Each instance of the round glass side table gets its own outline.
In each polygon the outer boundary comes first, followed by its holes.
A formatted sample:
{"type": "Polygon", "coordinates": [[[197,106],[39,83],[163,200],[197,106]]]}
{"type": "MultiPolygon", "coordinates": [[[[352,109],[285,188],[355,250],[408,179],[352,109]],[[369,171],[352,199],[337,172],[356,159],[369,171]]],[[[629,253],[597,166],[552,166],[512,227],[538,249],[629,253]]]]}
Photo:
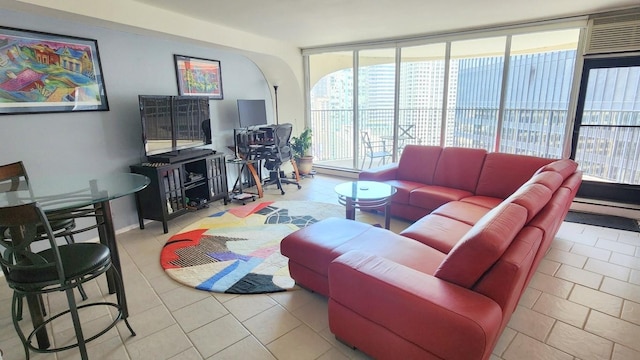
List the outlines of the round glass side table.
{"type": "Polygon", "coordinates": [[[375,210],[384,209],[385,223],[385,228],[389,230],[390,222],[390,212],[391,200],[393,196],[398,190],[394,187],[386,183],[371,181],[355,181],[338,184],[334,189],[338,195],[338,202],[346,207],[346,219],[355,220],[355,209],[368,210],[375,210]]]}

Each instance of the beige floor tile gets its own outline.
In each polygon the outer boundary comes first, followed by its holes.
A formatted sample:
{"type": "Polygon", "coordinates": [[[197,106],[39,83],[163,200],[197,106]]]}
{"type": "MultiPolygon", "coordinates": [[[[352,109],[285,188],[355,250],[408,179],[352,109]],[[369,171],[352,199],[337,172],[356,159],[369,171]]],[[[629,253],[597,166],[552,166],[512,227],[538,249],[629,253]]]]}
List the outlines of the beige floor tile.
{"type": "Polygon", "coordinates": [[[513,314],[508,324],[509,327],[533,338],[540,341],[544,341],[549,333],[555,321],[553,318],[527,308],[519,306],[513,314]]]}
{"type": "Polygon", "coordinates": [[[336,339],[335,335],[331,332],[329,328],[327,328],[317,333],[321,336],[330,344],[339,351],[350,359],[359,360],[371,360],[372,358],[357,349],[355,349],[336,339]]]}
{"type": "Polygon", "coordinates": [[[616,317],[620,315],[622,308],[623,302],[622,298],[578,285],[577,284],[569,297],[570,301],[574,302],[616,317]]]}
{"type": "Polygon", "coordinates": [[[574,283],[537,272],[532,278],[529,286],[535,289],[563,298],[567,298],[571,291],[574,286],[574,283]]]}
{"type": "Polygon", "coordinates": [[[190,348],[168,359],[169,360],[201,360],[203,359],[199,352],[193,347],[190,348]]]}
{"type": "Polygon", "coordinates": [[[234,360],[238,359],[249,360],[274,360],[276,359],[258,340],[251,336],[245,338],[208,358],[208,360],[234,360]]]}
{"type": "Polygon", "coordinates": [[[514,339],[518,332],[506,326],[500,337],[496,345],[493,350],[493,354],[500,356],[502,355],[514,339]]]}
{"type": "Polygon", "coordinates": [[[620,253],[628,255],[635,255],[635,246],[615,241],[604,239],[599,239],[595,246],[597,248],[609,250],[620,253]]]}
{"type": "Polygon", "coordinates": [[[632,270],[629,278],[629,282],[638,285],[640,285],[640,271],[636,270],[632,270]]]}
{"type": "Polygon", "coordinates": [[[603,276],[595,273],[563,264],[555,275],[555,277],[570,281],[571,282],[592,288],[597,289],[600,285],[603,279],[603,276]]]}
{"type": "Polygon", "coordinates": [[[302,324],[300,320],[295,317],[285,309],[278,305],[277,305],[243,322],[243,325],[263,344],[267,344],[273,341],[302,324]]]}
{"type": "Polygon", "coordinates": [[[573,356],[559,350],[522,334],[518,334],[509,346],[502,357],[504,360],[573,360],[573,356]]]}
{"type": "Polygon", "coordinates": [[[631,301],[625,300],[623,306],[622,314],[621,319],[631,322],[637,325],[640,325],[640,303],[633,302],[631,301]]]}
{"type": "Polygon", "coordinates": [[[611,359],[614,360],[636,360],[640,359],[640,352],[621,345],[619,344],[615,344],[613,354],[611,359]]]}
{"type": "Polygon", "coordinates": [[[246,320],[266,310],[271,308],[277,304],[272,298],[265,294],[261,294],[257,295],[245,295],[236,297],[222,304],[229,310],[229,312],[232,314],[241,322],[246,320]]]}
{"type": "Polygon", "coordinates": [[[584,269],[589,271],[609,277],[624,281],[628,280],[631,269],[604,261],[590,258],[588,259],[584,269]]]}
{"type": "Polygon", "coordinates": [[[592,333],[638,351],[640,351],[640,326],[596,311],[592,311],[585,326],[585,330],[592,333]]]}
{"type": "Polygon", "coordinates": [[[518,304],[518,305],[523,306],[528,308],[532,308],[542,293],[542,291],[535,289],[531,287],[527,287],[523,293],[518,304]]]}
{"type": "Polygon", "coordinates": [[[600,289],[601,291],[621,297],[636,302],[640,302],[640,285],[632,284],[615,279],[605,277],[605,278],[600,289]]]}
{"type": "Polygon", "coordinates": [[[553,276],[557,271],[560,267],[562,265],[558,262],[543,259],[540,263],[537,269],[537,271],[545,274],[553,276]]]}
{"type": "Polygon", "coordinates": [[[632,254],[628,255],[614,252],[611,257],[609,261],[615,264],[625,266],[633,269],[640,270],[640,257],[633,256],[632,254]]]}
{"type": "Polygon", "coordinates": [[[573,326],[558,321],[554,326],[547,342],[551,346],[584,360],[595,360],[608,359],[613,350],[613,342],[592,334],[573,326]]]}
{"type": "Polygon", "coordinates": [[[328,351],[316,359],[321,360],[348,360],[349,358],[337,349],[333,348],[328,351]]]}
{"type": "Polygon", "coordinates": [[[587,318],[589,312],[589,308],[585,306],[577,304],[571,301],[556,297],[549,294],[542,294],[532,309],[548,316],[567,323],[576,327],[582,328],[587,318]]]}
{"type": "Polygon", "coordinates": [[[318,296],[318,295],[300,288],[296,290],[273,293],[269,296],[289,311],[292,311],[297,309],[311,301],[314,297],[318,296]]]}
{"type": "Polygon", "coordinates": [[[190,332],[229,313],[227,309],[222,305],[213,297],[209,296],[193,304],[184,307],[173,312],[173,315],[178,323],[186,333],[190,332]]]}
{"type": "Polygon", "coordinates": [[[640,233],[634,232],[622,231],[618,240],[619,242],[627,244],[636,246],[640,246],[640,233]]]}
{"type": "Polygon", "coordinates": [[[182,308],[186,306],[197,302],[204,299],[209,296],[210,296],[208,292],[200,290],[185,286],[179,287],[164,293],[158,294],[161,299],[170,311],[174,311],[182,308]]]}
{"type": "Polygon", "coordinates": [[[556,237],[555,241],[553,241],[550,247],[552,249],[556,249],[562,251],[569,252],[575,244],[573,241],[570,241],[565,239],[561,239],[556,237]]]}
{"type": "Polygon", "coordinates": [[[605,261],[607,262],[611,255],[611,251],[609,250],[597,248],[590,246],[582,244],[576,244],[571,248],[570,252],[576,254],[586,256],[593,259],[597,259],[605,261]]]}
{"type": "Polygon", "coordinates": [[[573,266],[577,268],[582,268],[586,262],[587,258],[586,256],[575,254],[569,252],[556,249],[550,249],[545,258],[548,260],[554,261],[573,266]]]}
{"type": "Polygon", "coordinates": [[[331,345],[323,338],[306,325],[302,325],[271,343],[266,346],[278,359],[287,360],[298,360],[315,359],[331,349],[331,345]]]}
{"type": "Polygon", "coordinates": [[[176,324],[150,335],[135,342],[129,343],[125,343],[128,353],[132,359],[150,360],[163,359],[169,358],[184,351],[192,346],[186,335],[177,324],[176,324]]]}
{"type": "Polygon", "coordinates": [[[187,334],[192,343],[203,357],[207,358],[245,338],[250,336],[249,331],[243,327],[241,323],[231,315],[225,315],[225,316],[193,331],[187,334]]]}
{"type": "Polygon", "coordinates": [[[321,331],[329,326],[328,317],[328,300],[325,298],[317,295],[313,300],[292,312],[293,315],[317,332],[321,331]]]}
{"type": "MultiPolygon", "coordinates": [[[[174,319],[166,308],[166,307],[159,305],[151,308],[143,312],[133,314],[129,318],[130,324],[136,333],[137,335],[127,340],[130,343],[138,341],[152,334],[169,327],[176,323],[174,319]]],[[[129,331],[124,322],[119,322],[117,326],[118,330],[123,336],[128,337],[129,331]]]]}

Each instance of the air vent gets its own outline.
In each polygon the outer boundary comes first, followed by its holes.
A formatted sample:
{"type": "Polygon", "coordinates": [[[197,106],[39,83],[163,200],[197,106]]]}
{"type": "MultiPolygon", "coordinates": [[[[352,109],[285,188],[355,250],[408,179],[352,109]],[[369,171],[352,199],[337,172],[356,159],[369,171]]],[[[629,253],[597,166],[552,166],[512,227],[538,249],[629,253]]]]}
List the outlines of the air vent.
{"type": "Polygon", "coordinates": [[[621,13],[619,12],[615,15],[596,15],[589,19],[587,34],[587,38],[584,55],[595,54],[627,52],[640,51],[640,9],[635,9],[621,13]]]}

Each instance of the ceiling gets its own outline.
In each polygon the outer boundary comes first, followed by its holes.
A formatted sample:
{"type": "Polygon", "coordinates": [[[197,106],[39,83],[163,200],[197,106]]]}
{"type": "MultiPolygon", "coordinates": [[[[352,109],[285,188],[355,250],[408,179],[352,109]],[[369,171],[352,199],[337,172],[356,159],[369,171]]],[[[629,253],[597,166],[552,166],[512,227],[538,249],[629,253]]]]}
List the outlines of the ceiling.
{"type": "Polygon", "coordinates": [[[583,15],[638,6],[639,0],[443,0],[235,0],[231,1],[197,0],[134,0],[140,2],[238,30],[283,41],[301,48],[395,38],[455,31],[583,15]]]}

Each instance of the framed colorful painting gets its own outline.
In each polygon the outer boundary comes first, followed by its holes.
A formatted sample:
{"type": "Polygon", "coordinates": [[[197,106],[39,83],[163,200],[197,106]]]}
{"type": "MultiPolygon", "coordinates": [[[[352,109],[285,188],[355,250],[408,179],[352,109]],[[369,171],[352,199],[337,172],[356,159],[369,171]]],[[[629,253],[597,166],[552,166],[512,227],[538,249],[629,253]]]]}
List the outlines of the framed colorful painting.
{"type": "Polygon", "coordinates": [[[179,95],[194,96],[207,96],[211,99],[219,100],[223,99],[223,94],[220,61],[178,55],[174,55],[177,80],[178,84],[179,95]]]}
{"type": "Polygon", "coordinates": [[[12,28],[0,27],[0,115],[81,111],[105,111],[109,110],[96,40],[12,28]]]}

